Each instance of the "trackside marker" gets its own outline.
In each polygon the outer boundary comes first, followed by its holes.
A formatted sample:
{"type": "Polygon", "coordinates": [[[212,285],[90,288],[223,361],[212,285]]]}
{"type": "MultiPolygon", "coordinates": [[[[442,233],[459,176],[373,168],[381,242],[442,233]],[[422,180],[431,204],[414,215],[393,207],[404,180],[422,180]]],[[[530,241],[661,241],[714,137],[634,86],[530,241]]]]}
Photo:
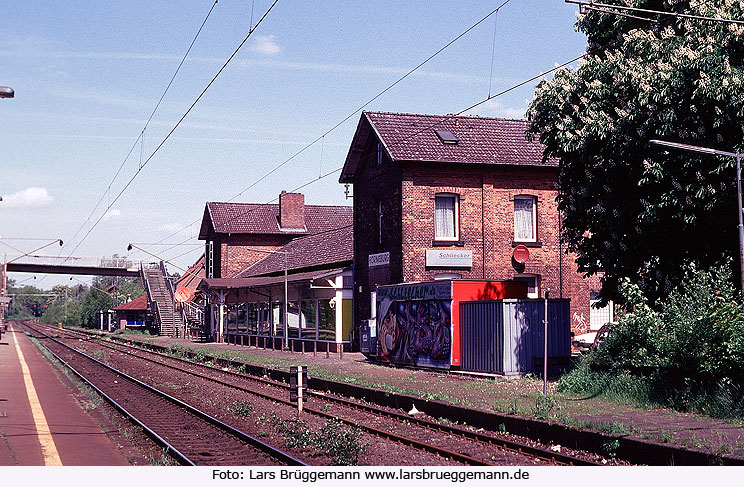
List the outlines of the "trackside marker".
{"type": "Polygon", "coordinates": [[[45,466],[62,466],[62,463],[41,405],[32,379],[31,374],[19,344],[15,337],[15,331],[12,325],[10,325],[11,336],[14,342],[23,374],[24,382],[40,445],[45,466]]]}

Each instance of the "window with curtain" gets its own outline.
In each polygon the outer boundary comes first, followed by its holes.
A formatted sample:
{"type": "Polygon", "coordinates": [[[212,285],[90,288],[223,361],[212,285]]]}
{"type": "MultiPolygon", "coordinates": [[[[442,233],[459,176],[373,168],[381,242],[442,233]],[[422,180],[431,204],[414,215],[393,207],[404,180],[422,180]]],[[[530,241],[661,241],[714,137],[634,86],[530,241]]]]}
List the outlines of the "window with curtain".
{"type": "Polygon", "coordinates": [[[514,200],[514,240],[524,242],[536,242],[536,199],[532,196],[517,196],[514,200]]]}
{"type": "Polygon", "coordinates": [[[435,196],[435,240],[458,240],[458,196],[453,194],[441,194],[435,196]]]}
{"type": "Polygon", "coordinates": [[[300,338],[299,334],[301,317],[300,312],[299,303],[297,302],[289,301],[287,307],[287,320],[288,338],[300,338]]]}

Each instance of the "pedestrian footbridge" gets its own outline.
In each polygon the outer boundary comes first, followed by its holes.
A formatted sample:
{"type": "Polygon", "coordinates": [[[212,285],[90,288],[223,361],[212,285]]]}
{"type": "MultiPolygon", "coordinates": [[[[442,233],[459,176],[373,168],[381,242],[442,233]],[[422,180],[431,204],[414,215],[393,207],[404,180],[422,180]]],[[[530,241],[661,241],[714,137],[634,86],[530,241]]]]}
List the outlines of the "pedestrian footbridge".
{"type": "Polygon", "coordinates": [[[125,258],[113,257],[72,257],[40,255],[25,255],[14,259],[10,257],[5,265],[7,273],[14,272],[52,274],[91,275],[133,277],[140,277],[141,268],[159,268],[159,263],[146,263],[125,258]]]}

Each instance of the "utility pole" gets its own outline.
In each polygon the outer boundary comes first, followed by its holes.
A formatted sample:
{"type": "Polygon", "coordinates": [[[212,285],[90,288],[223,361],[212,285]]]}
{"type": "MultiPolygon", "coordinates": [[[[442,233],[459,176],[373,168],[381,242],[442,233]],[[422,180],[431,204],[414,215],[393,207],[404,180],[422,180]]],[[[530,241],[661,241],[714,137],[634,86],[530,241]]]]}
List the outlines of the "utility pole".
{"type": "Polygon", "coordinates": [[[683,151],[694,152],[712,155],[717,155],[735,158],[736,166],[737,197],[738,213],[738,225],[737,225],[739,245],[740,281],[743,305],[744,305],[744,221],[742,203],[741,163],[742,153],[725,151],[709,148],[661,140],[649,140],[650,144],[668,147],[683,151]]]}

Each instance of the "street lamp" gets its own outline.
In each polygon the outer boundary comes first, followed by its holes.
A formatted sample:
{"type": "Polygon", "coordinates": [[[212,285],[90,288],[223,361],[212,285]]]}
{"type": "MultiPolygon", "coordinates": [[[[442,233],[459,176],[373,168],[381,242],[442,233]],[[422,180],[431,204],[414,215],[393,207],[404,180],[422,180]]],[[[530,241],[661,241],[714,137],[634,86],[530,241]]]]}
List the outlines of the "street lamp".
{"type": "Polygon", "coordinates": [[[0,98],[14,98],[14,91],[12,88],[5,86],[0,86],[0,98]]]}
{"type": "Polygon", "coordinates": [[[731,152],[691,145],[660,140],[650,140],[649,143],[672,148],[684,151],[702,153],[710,155],[718,155],[732,157],[736,159],[737,183],[738,223],[738,228],[740,267],[740,278],[742,297],[744,297],[744,218],[742,214],[742,195],[741,172],[741,161],[742,153],[736,152],[731,152]]]}

